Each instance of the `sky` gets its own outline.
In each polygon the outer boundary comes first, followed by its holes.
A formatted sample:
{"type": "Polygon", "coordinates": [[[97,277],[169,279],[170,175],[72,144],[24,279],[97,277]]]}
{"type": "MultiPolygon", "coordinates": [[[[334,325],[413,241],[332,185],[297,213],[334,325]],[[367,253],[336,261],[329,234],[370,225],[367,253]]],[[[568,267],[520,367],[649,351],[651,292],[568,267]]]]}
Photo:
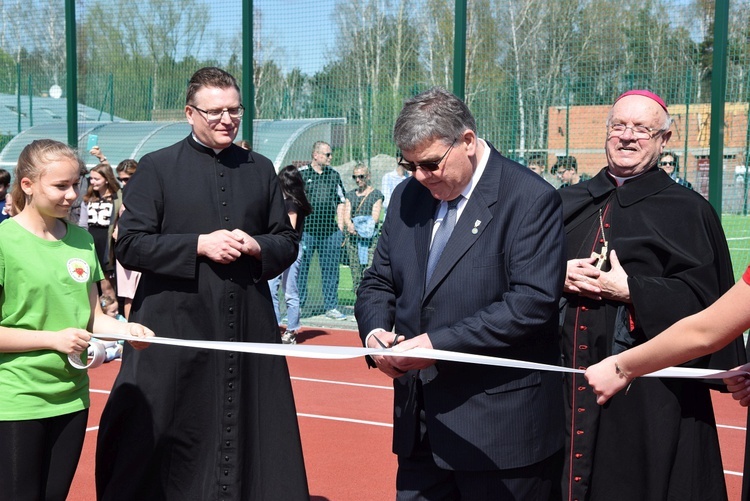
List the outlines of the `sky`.
{"type": "MultiPolygon", "coordinates": [[[[323,68],[328,61],[327,55],[334,42],[335,34],[333,19],[334,0],[254,0],[254,9],[261,12],[261,39],[264,44],[271,47],[269,54],[286,72],[298,66],[304,73],[311,75],[323,68]]],[[[238,35],[241,27],[241,10],[239,16],[237,12],[240,8],[238,3],[233,3],[228,9],[227,4],[210,0],[204,0],[211,12],[211,19],[206,33],[222,33],[228,39],[238,35]]]]}

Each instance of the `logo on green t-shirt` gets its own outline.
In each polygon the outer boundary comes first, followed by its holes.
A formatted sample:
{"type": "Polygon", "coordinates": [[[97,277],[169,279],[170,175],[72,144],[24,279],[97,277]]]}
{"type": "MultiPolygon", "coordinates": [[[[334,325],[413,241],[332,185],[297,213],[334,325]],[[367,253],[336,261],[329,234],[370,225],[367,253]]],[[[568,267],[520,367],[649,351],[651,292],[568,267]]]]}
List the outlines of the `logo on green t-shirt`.
{"type": "Polygon", "coordinates": [[[87,281],[89,277],[90,273],[90,269],[89,265],[85,260],[78,258],[73,258],[67,261],[67,268],[70,275],[75,281],[82,283],[87,281]]]}

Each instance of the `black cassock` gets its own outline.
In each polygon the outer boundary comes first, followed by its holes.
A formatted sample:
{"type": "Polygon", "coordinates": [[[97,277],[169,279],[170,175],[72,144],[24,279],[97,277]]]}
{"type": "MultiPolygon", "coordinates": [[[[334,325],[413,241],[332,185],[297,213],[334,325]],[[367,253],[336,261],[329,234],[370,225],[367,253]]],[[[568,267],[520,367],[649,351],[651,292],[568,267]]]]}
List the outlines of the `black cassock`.
{"type": "MultiPolygon", "coordinates": [[[[681,318],[704,309],[734,284],[730,255],[720,222],[713,208],[698,194],[677,184],[656,167],[618,187],[604,169],[590,181],[561,189],[569,260],[599,254],[606,241],[609,252],[614,250],[627,275],[632,304],[593,300],[568,294],[564,295],[562,352],[565,366],[584,369],[610,355],[647,341],[681,318]]],[[[595,396],[582,375],[565,375],[568,445],[563,485],[564,499],[607,501],[722,500],[727,498],[709,386],[698,381],[646,378],[635,379],[627,394],[620,392],[603,406],[596,405],[595,396]]],[[[691,362],[688,366],[729,369],[745,361],[740,337],[720,353],[691,362]]]]}
{"type": "MultiPolygon", "coordinates": [[[[281,357],[155,345],[137,352],[126,345],[122,366],[102,417],[97,446],[97,488],[99,499],[262,500],[297,500],[309,498],[296,414],[286,360],[281,357]]],[[[120,220],[116,254],[123,266],[144,272],[132,308],[132,320],[150,327],[158,336],[203,340],[275,343],[281,342],[266,280],[277,276],[297,258],[297,235],[289,222],[272,163],[266,158],[233,145],[217,154],[189,137],[179,143],[143,157],[124,194],[126,210],[120,220]],[[231,264],[219,264],[196,255],[198,235],[238,228],[257,239],[263,252],[260,260],[244,255],[231,264]]]]}

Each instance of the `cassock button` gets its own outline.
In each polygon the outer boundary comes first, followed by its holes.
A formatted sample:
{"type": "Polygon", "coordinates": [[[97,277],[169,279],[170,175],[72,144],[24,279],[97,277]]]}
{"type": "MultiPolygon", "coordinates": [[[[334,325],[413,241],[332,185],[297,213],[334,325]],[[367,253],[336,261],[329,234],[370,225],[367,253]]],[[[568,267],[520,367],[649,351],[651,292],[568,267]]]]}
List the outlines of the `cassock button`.
{"type": "Polygon", "coordinates": [[[220,177],[224,177],[224,173],[222,171],[219,175],[220,177]]]}
{"type": "Polygon", "coordinates": [[[229,471],[228,470],[224,470],[224,475],[227,476],[229,475],[229,471]]]}
{"type": "Polygon", "coordinates": [[[576,390],[581,391],[585,391],[587,388],[584,386],[580,386],[576,388],[578,389],[576,390]]]}
{"type": "Polygon", "coordinates": [[[233,329],[234,327],[234,323],[232,322],[231,321],[228,325],[230,329],[233,329]]]}
{"type": "Polygon", "coordinates": [[[584,431],[582,430],[576,430],[576,434],[579,435],[579,436],[584,434],[584,431]]]}
{"type": "MultiPolygon", "coordinates": [[[[233,373],[234,370],[233,367],[229,367],[228,370],[229,373],[233,373]]],[[[231,355],[230,358],[232,358],[231,355]]]]}
{"type": "Polygon", "coordinates": [[[588,308],[585,306],[581,306],[581,310],[584,311],[588,311],[588,308]]]}
{"type": "Polygon", "coordinates": [[[585,408],[580,407],[576,410],[580,413],[581,413],[585,412],[585,408]]]}
{"type": "Polygon", "coordinates": [[[583,325],[581,325],[580,327],[579,325],[579,330],[584,331],[588,330],[587,329],[587,326],[583,325]]]}
{"type": "Polygon", "coordinates": [[[226,441],[225,444],[226,447],[228,447],[232,444],[231,443],[230,441],[226,441]]]}
{"type": "Polygon", "coordinates": [[[227,462],[228,462],[230,458],[228,457],[230,456],[224,456],[224,460],[227,462]]]}
{"type": "Polygon", "coordinates": [[[227,202],[225,201],[223,201],[222,204],[222,206],[227,206],[227,202]]]}
{"type": "Polygon", "coordinates": [[[600,238],[599,240],[600,241],[598,242],[603,244],[604,243],[604,239],[602,238],[600,238]]]}
{"type": "Polygon", "coordinates": [[[227,413],[227,418],[231,418],[232,417],[232,413],[230,412],[231,413],[227,413]]]}
{"type": "Polygon", "coordinates": [[[220,189],[223,193],[225,191],[225,187],[222,186],[220,189]]]}
{"type": "Polygon", "coordinates": [[[576,453],[575,456],[576,459],[581,459],[583,456],[583,454],[581,453],[576,453]]]}
{"type": "Polygon", "coordinates": [[[226,430],[227,433],[231,433],[231,427],[227,427],[226,430]]]}
{"type": "Polygon", "coordinates": [[[573,478],[575,482],[580,482],[582,478],[583,477],[577,476],[573,478]]]}
{"type": "Polygon", "coordinates": [[[233,383],[230,382],[228,385],[229,390],[230,389],[233,389],[233,383]]]}
{"type": "Polygon", "coordinates": [[[579,345],[579,350],[587,350],[589,346],[581,344],[583,345],[579,345]]]}
{"type": "Polygon", "coordinates": [[[223,485],[222,488],[225,492],[228,488],[228,487],[227,485],[223,485]]]}
{"type": "Polygon", "coordinates": [[[227,399],[229,403],[230,401],[230,404],[233,400],[233,397],[229,396],[227,399]]]}
{"type": "Polygon", "coordinates": [[[610,228],[610,223],[605,223],[604,226],[606,228],[610,228]]]}
{"type": "Polygon", "coordinates": [[[580,370],[584,370],[584,371],[588,368],[584,366],[579,366],[578,369],[580,370]]]}
{"type": "Polygon", "coordinates": [[[229,217],[227,216],[225,216],[224,219],[225,221],[229,221],[229,217]]]}

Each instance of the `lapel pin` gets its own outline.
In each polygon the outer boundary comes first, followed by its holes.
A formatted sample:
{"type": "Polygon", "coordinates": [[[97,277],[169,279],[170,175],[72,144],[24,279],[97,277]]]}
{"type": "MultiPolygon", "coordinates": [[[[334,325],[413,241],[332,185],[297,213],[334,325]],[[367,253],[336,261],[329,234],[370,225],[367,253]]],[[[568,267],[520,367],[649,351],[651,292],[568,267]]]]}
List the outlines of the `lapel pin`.
{"type": "Polygon", "coordinates": [[[481,220],[476,220],[474,224],[474,228],[471,230],[472,234],[476,234],[478,233],[478,229],[477,229],[481,224],[481,220]]]}

